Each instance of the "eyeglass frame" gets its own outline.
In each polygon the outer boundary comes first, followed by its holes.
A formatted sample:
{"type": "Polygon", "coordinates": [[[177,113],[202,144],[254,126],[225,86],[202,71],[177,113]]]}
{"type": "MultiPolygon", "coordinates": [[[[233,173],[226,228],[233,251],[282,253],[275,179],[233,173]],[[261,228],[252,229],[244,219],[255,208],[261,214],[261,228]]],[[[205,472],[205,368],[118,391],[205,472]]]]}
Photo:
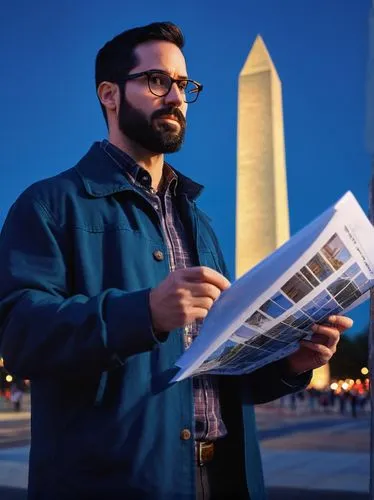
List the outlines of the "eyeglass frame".
{"type": "Polygon", "coordinates": [[[168,73],[162,70],[149,70],[136,73],[130,74],[118,80],[113,83],[121,84],[139,78],[143,76],[147,76],[147,80],[148,86],[150,92],[157,97],[163,97],[167,96],[170,92],[174,83],[185,82],[190,82],[197,86],[197,90],[191,91],[191,93],[196,93],[196,98],[192,101],[187,102],[184,98],[184,102],[190,104],[196,102],[198,97],[200,93],[203,89],[203,85],[196,81],[186,78],[173,79],[168,73]],[[170,80],[170,85],[169,89],[165,94],[161,95],[156,94],[152,91],[150,83],[150,76],[153,74],[162,74],[167,76],[170,80]]]}

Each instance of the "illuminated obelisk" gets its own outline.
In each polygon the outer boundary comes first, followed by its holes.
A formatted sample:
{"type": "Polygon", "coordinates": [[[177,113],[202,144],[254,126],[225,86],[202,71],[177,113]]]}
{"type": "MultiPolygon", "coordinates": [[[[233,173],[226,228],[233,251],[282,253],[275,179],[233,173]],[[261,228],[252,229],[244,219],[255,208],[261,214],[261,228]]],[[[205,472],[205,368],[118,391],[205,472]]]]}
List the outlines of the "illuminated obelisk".
{"type": "MultiPolygon", "coordinates": [[[[258,35],[239,75],[238,116],[236,223],[236,277],[240,276],[272,252],[289,238],[289,219],[283,117],[282,90],[281,82],[262,37],[258,35]]],[[[329,383],[329,366],[326,365],[313,372],[312,386],[322,389],[329,383]]]]}
{"type": "Polygon", "coordinates": [[[238,114],[237,169],[236,226],[236,276],[238,277],[259,262],[289,238],[289,222],[283,122],[282,95],[281,83],[271,58],[261,36],[257,37],[239,76],[238,114]]]}

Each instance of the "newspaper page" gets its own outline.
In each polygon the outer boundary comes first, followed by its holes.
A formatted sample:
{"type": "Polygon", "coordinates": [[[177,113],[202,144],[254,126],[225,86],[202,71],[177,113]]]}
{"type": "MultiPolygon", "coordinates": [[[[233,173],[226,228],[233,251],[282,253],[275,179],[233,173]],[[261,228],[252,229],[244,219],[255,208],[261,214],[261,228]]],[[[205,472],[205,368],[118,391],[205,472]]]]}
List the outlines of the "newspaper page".
{"type": "Polygon", "coordinates": [[[337,203],[300,231],[281,247],[233,283],[214,304],[202,325],[199,335],[176,363],[179,370],[172,382],[203,373],[233,375],[249,373],[269,363],[282,358],[297,350],[301,339],[308,339],[312,335],[311,326],[315,323],[322,323],[329,315],[345,313],[369,297],[369,291],[374,285],[374,229],[352,193],[348,191],[337,203]]]}

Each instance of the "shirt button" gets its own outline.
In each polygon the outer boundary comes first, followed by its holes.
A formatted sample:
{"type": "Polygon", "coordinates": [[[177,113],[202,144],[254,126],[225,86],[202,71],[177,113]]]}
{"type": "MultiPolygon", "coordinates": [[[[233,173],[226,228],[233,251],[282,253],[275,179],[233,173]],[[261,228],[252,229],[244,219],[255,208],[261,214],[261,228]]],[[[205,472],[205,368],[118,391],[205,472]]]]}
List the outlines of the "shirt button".
{"type": "Polygon", "coordinates": [[[182,440],[188,440],[190,439],[192,435],[190,430],[188,429],[183,429],[180,434],[181,441],[182,440]]]}
{"type": "Polygon", "coordinates": [[[162,251],[160,250],[156,250],[153,252],[153,256],[155,260],[160,261],[164,260],[164,255],[162,251]]]}

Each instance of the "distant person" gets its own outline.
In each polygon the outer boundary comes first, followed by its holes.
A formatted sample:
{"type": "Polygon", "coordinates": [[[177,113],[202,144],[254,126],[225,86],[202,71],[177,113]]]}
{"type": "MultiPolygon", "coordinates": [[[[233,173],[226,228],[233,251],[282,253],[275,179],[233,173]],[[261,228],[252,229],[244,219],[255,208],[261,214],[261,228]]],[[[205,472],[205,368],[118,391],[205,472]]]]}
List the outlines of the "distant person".
{"type": "Polygon", "coordinates": [[[297,409],[297,400],[296,393],[292,393],[291,395],[290,393],[290,409],[295,412],[297,409]]]}
{"type": "Polygon", "coordinates": [[[316,388],[312,387],[307,390],[309,407],[309,411],[312,413],[314,413],[315,412],[317,408],[317,404],[320,394],[318,390],[316,388]]]}
{"type": "Polygon", "coordinates": [[[345,415],[346,411],[346,405],[347,403],[348,395],[345,391],[341,391],[338,396],[339,404],[339,411],[341,415],[345,415]]]}
{"type": "Polygon", "coordinates": [[[351,389],[349,396],[351,408],[351,414],[353,418],[357,418],[357,414],[358,396],[358,392],[355,390],[357,389],[351,389]]]}
{"type": "MultiPolygon", "coordinates": [[[[341,333],[353,324],[349,318],[332,315],[324,325],[314,325],[312,340],[300,342],[300,350],[245,377],[199,376],[172,385],[168,384],[175,362],[198,334],[200,325],[218,296],[231,285],[220,247],[207,217],[196,205],[202,187],[165,161],[164,155],[181,149],[185,132],[187,109],[198,97],[204,86],[189,77],[183,52],[183,33],[173,23],[155,23],[123,32],[105,44],[96,57],[96,89],[108,128],[108,139],[95,143],[74,168],[30,186],[12,206],[0,236],[0,351],[10,372],[31,380],[32,428],[29,481],[29,500],[122,500],[265,499],[253,404],[264,403],[303,389],[310,382],[311,370],[327,363],[334,353],[341,333]]],[[[46,143],[52,143],[55,132],[52,121],[46,143]]],[[[230,177],[230,173],[217,165],[216,174],[230,177]]],[[[225,145],[209,145],[202,134],[201,149],[225,145]]],[[[200,163],[200,149],[189,160],[200,163]]],[[[219,202],[225,203],[225,192],[217,194],[219,202]]]]}
{"type": "Polygon", "coordinates": [[[335,391],[333,389],[329,388],[328,390],[329,400],[329,407],[330,407],[333,412],[335,408],[336,395],[335,391]]]}
{"type": "Polygon", "coordinates": [[[20,412],[21,410],[22,401],[24,392],[23,387],[20,381],[13,381],[11,385],[10,392],[10,401],[12,402],[14,411],[16,412],[20,412]]]}
{"type": "Polygon", "coordinates": [[[359,406],[362,411],[366,411],[367,404],[370,403],[370,395],[368,391],[364,391],[363,393],[359,395],[359,406]]]}
{"type": "Polygon", "coordinates": [[[324,413],[328,413],[329,409],[329,405],[330,401],[328,392],[325,390],[321,392],[319,399],[319,403],[324,413]]]}

